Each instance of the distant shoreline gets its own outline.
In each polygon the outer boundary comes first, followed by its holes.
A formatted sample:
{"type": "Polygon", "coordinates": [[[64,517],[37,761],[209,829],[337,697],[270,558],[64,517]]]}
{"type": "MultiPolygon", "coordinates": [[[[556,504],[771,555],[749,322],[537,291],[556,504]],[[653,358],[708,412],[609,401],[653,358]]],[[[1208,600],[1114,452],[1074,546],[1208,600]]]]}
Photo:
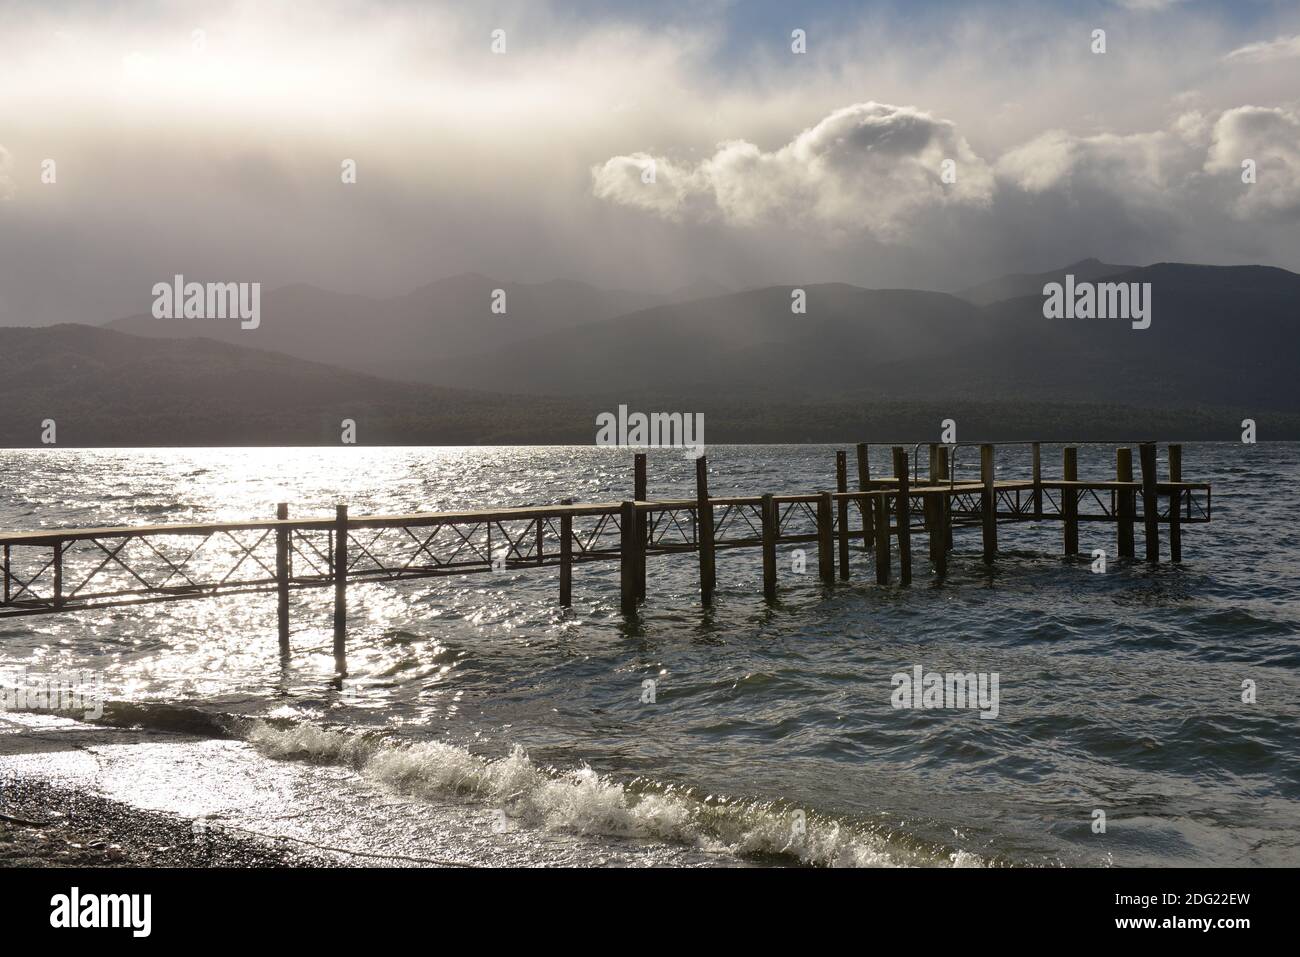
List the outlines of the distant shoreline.
{"type": "MultiPolygon", "coordinates": [[[[665,446],[598,446],[590,442],[505,440],[486,442],[412,442],[360,443],[348,446],[305,442],[241,442],[145,444],[102,444],[14,445],[0,443],[0,452],[73,450],[130,451],[189,451],[209,449],[401,449],[427,448],[454,449],[498,448],[557,448],[590,449],[606,448],[611,452],[674,452],[678,448],[665,446]]],[[[999,438],[975,437],[956,444],[966,447],[987,443],[995,445],[1024,445],[1036,441],[1044,446],[1121,444],[1148,441],[1209,445],[1242,445],[1239,438],[1219,436],[1207,437],[1190,433],[1164,432],[1146,434],[1132,429],[1130,437],[1100,435],[1072,438],[1004,436],[999,438]]],[[[915,443],[928,444],[928,439],[915,437],[880,439],[842,436],[803,440],[774,439],[709,441],[704,447],[756,448],[761,447],[849,447],[862,442],[874,447],[904,446],[910,449],[915,443]]],[[[1294,443],[1300,441],[1300,431],[1284,435],[1274,434],[1253,443],[1262,445],[1294,443]]]]}

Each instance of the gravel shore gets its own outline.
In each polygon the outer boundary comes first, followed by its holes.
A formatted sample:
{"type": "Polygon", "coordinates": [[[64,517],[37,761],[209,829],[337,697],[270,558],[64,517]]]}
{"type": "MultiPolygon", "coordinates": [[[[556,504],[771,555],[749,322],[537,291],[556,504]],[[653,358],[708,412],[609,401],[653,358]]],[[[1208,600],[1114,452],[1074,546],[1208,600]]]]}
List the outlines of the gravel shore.
{"type": "Polygon", "coordinates": [[[45,782],[10,776],[0,779],[0,867],[178,867],[187,868],[232,867],[242,868],[339,867],[340,861],[304,853],[290,842],[271,842],[170,814],[141,810],[91,794],[57,787],[45,782]]]}

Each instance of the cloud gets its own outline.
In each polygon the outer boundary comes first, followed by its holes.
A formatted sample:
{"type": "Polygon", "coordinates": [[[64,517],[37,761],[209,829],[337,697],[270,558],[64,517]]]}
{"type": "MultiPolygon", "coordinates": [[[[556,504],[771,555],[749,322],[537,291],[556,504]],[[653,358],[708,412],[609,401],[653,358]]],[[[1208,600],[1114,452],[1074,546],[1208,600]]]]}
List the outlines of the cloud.
{"type": "Polygon", "coordinates": [[[703,201],[708,185],[702,169],[690,169],[642,152],[614,157],[592,170],[595,195],[599,198],[657,214],[668,220],[681,221],[692,209],[704,214],[703,201]]]}
{"type": "Polygon", "coordinates": [[[1224,180],[1232,185],[1231,211],[1239,218],[1293,219],[1300,216],[1300,114],[1280,108],[1245,106],[1225,111],[1214,126],[1212,143],[1204,167],[1209,174],[1228,174],[1224,180]],[[1253,159],[1256,166],[1256,183],[1241,183],[1242,162],[1253,159]]]}
{"type": "Polygon", "coordinates": [[[985,213],[980,223],[964,222],[963,227],[1004,232],[1026,209],[1059,210],[1099,231],[1151,237],[1219,228],[1227,218],[1254,223],[1286,223],[1300,218],[1300,114],[1278,107],[1239,106],[1216,114],[1193,110],[1181,113],[1160,129],[1131,133],[1077,134],[1057,129],[1040,134],[988,163],[976,155],[952,123],[917,109],[870,102],[836,110],[780,148],[769,152],[743,139],[721,144],[712,156],[691,166],[641,153],[615,157],[592,169],[595,196],[675,222],[706,222],[734,228],[791,227],[824,232],[832,241],[865,238],[898,245],[941,242],[947,224],[934,217],[953,210],[985,213]],[[1242,183],[1240,164],[1248,158],[1256,163],[1258,182],[1242,183]],[[941,163],[955,159],[958,181],[947,185],[940,177],[941,163]],[[653,164],[656,174],[652,183],[642,174],[653,164]]]}
{"type": "Polygon", "coordinates": [[[1115,205],[1133,210],[1158,210],[1174,216],[1228,215],[1238,220],[1288,222],[1300,218],[1300,114],[1286,109],[1243,106],[1226,110],[1213,119],[1197,112],[1183,114],[1165,130],[1120,136],[1107,134],[1079,138],[1061,131],[1049,132],[1007,153],[996,164],[1001,185],[1033,194],[1055,191],[1075,198],[1105,196],[1115,205]],[[1242,182],[1242,163],[1253,159],[1257,178],[1255,183],[1242,182]]]}
{"type": "Polygon", "coordinates": [[[1231,62],[1260,63],[1300,57],[1300,35],[1282,36],[1270,41],[1261,41],[1247,44],[1233,50],[1224,56],[1224,60],[1231,62]]]}
{"type": "Polygon", "coordinates": [[[1300,114],[1281,108],[1242,106],[1227,110],[1214,119],[1198,112],[1184,113],[1165,130],[1126,135],[1102,134],[1080,138],[1060,130],[1046,133],[1002,156],[995,164],[1001,185],[1033,194],[1055,191],[1074,196],[1105,194],[1125,207],[1176,211],[1181,208],[1208,207],[1244,220],[1258,219],[1289,220],[1300,216],[1300,114]],[[1254,184],[1241,182],[1242,162],[1253,159],[1258,177],[1254,184]]]}
{"type": "Polygon", "coordinates": [[[0,200],[10,199],[14,194],[14,186],[10,174],[12,166],[11,154],[0,144],[0,200]]]}
{"type": "Polygon", "coordinates": [[[1200,170],[1210,138],[1208,121],[1200,113],[1183,113],[1168,130],[1121,135],[1106,133],[1081,137],[1060,130],[1050,131],[1004,154],[995,164],[1000,180],[1005,184],[1032,194],[1058,189],[1069,192],[1086,189],[1122,194],[1161,205],[1169,199],[1168,192],[1186,184],[1200,170]]]}
{"type": "Polygon", "coordinates": [[[1158,11],[1172,8],[1184,0],[1114,0],[1117,5],[1128,10],[1141,11],[1158,11]]]}
{"type": "Polygon", "coordinates": [[[1095,254],[1117,261],[1264,261],[1300,270],[1285,158],[1225,123],[1219,170],[1204,169],[1222,112],[1245,104],[1294,110],[1300,57],[1260,65],[1222,57],[1249,40],[1297,34],[1295,18],[1280,7],[1251,18],[1250,25],[1190,2],[1158,14],[1128,14],[1110,6],[1112,53],[1097,58],[1087,51],[1092,14],[1037,5],[1032,16],[990,18],[983,7],[889,1],[808,19],[809,54],[792,55],[787,30],[735,3],[587,4],[510,0],[485,11],[449,0],[380,4],[335,0],[273,4],[210,0],[196,11],[147,3],[126,19],[101,4],[55,5],[16,0],[0,43],[0,140],[14,159],[0,201],[0,324],[100,320],[147,309],[151,284],[176,272],[276,284],[302,282],[379,296],[466,269],[505,279],[574,278],[609,287],[668,290],[704,276],[738,288],[786,277],[949,288],[1095,254]],[[24,158],[57,157],[59,185],[44,189],[24,158]],[[1260,165],[1256,186],[1240,184],[1238,141],[1260,165]],[[489,32],[500,25],[510,36],[507,55],[491,53],[489,32]],[[358,162],[358,183],[340,183],[342,159],[358,162]],[[957,183],[941,181],[942,159],[956,161],[957,183]],[[654,187],[640,180],[648,160],[657,162],[654,187]],[[1187,112],[1187,132],[1169,118],[1187,112]]]}
{"type": "Polygon", "coordinates": [[[723,142],[711,157],[693,166],[682,166],[669,159],[642,153],[616,156],[592,168],[593,190],[597,197],[658,214],[669,219],[719,219],[730,225],[752,227],[771,224],[863,234],[884,240],[906,239],[916,215],[948,207],[985,207],[991,202],[994,183],[992,172],[950,122],[911,107],[865,102],[837,109],[775,151],[766,151],[746,140],[723,142]],[[641,173],[652,160],[656,168],[653,183],[641,173]],[[950,183],[943,177],[948,160],[955,180],[950,183]]]}

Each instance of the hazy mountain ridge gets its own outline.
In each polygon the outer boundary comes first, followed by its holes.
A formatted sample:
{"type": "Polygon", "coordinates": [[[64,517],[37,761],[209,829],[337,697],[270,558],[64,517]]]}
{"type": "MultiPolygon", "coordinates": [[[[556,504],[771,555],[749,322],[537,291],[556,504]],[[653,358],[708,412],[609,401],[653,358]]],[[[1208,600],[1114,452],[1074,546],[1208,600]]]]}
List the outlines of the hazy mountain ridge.
{"type": "Polygon", "coordinates": [[[97,327],[66,324],[47,327],[0,329],[0,432],[0,446],[40,446],[41,422],[55,420],[59,445],[339,444],[343,418],[355,419],[363,445],[420,441],[439,444],[493,442],[518,433],[510,418],[523,415],[522,428],[541,428],[554,417],[563,417],[547,400],[487,394],[394,382],[292,357],[203,338],[143,338],[97,327]]]}
{"type": "Polygon", "coordinates": [[[1050,282],[1061,282],[1066,274],[1074,275],[1076,280],[1094,282],[1139,268],[1135,266],[1108,264],[1091,257],[1061,268],[1040,273],[1022,273],[1005,275],[957,292],[956,295],[978,306],[985,306],[1000,301],[1032,295],[1040,295],[1044,285],[1050,282]]]}
{"type": "Polygon", "coordinates": [[[601,323],[567,330],[554,336],[510,345],[456,362],[429,365],[427,379],[452,384],[513,382],[523,390],[554,394],[577,394],[623,387],[639,389],[668,388],[707,391],[766,391],[811,376],[838,375],[838,381],[823,381],[811,390],[820,394],[868,387],[858,376],[875,364],[925,356],[978,341],[986,329],[977,309],[948,294],[907,290],[870,290],[840,283],[805,286],[807,314],[793,314],[790,287],[771,287],[686,303],[658,306],[601,323]]]}
{"type": "MultiPolygon", "coordinates": [[[[966,438],[1097,440],[1135,435],[1190,439],[1235,439],[1242,410],[1142,408],[1105,401],[1088,404],[1007,402],[996,396],[903,399],[850,392],[824,397],[793,385],[742,394],[620,390],[603,394],[555,397],[499,394],[393,382],[283,355],[205,339],[144,338],[88,326],[0,329],[0,447],[41,447],[42,422],[55,419],[59,446],[339,445],[343,418],[354,419],[361,445],[593,444],[597,415],[626,403],[632,410],[703,412],[706,422],[705,443],[896,441],[935,433],[942,418],[957,417],[966,438]]],[[[1261,417],[1261,436],[1269,439],[1300,438],[1300,414],[1261,417]]]]}
{"type": "Polygon", "coordinates": [[[129,334],[170,338],[209,338],[366,371],[382,369],[391,363],[435,361],[475,352],[630,312],[663,301],[664,297],[619,290],[605,290],[567,279],[536,283],[507,283],[472,272],[439,279],[400,296],[381,298],[332,292],[303,283],[262,291],[261,323],[257,329],[241,329],[237,321],[162,319],[142,314],[114,320],[105,327],[129,334]],[[491,305],[495,289],[505,290],[506,315],[493,315],[491,305]]]}
{"type": "MultiPolygon", "coordinates": [[[[1105,275],[1105,281],[1152,283],[1152,328],[1135,331],[1126,320],[1045,319],[1041,287],[1027,295],[979,306],[951,294],[901,289],[870,290],[839,282],[805,286],[807,313],[792,314],[790,286],[753,289],[681,302],[660,302],[612,317],[607,312],[639,294],[608,293],[567,280],[507,288],[508,315],[492,317],[485,308],[496,281],[473,273],[440,281],[387,301],[339,295],[307,286],[290,286],[266,296],[262,329],[244,331],[234,322],[152,320],[151,331],[171,330],[192,337],[217,329],[234,346],[278,351],[311,360],[338,354],[332,364],[385,377],[363,387],[353,382],[352,395],[383,394],[399,380],[485,395],[554,396],[556,409],[593,396],[659,396],[667,409],[696,411],[731,398],[766,407],[774,422],[790,424],[782,410],[804,403],[873,402],[1103,403],[1166,409],[1215,408],[1300,412],[1300,392],[1293,383],[1300,311],[1300,276],[1274,267],[1160,263],[1105,275]],[[376,302],[387,303],[383,316],[359,322],[356,315],[376,302]],[[295,320],[277,325],[275,309],[283,303],[295,320]]],[[[555,435],[548,425],[505,404],[503,415],[555,435]]],[[[416,391],[396,403],[425,401],[426,391],[416,391]]],[[[184,355],[172,350],[163,361],[184,364],[184,355]]],[[[1090,259],[1092,274],[1113,268],[1090,259]]],[[[297,407],[299,399],[282,394],[278,399],[297,407]]]]}
{"type": "Polygon", "coordinates": [[[1300,276],[1275,267],[1161,263],[1109,275],[1105,281],[1152,284],[1152,328],[1137,331],[1124,319],[1044,319],[1042,292],[978,307],[951,295],[909,290],[866,290],[840,283],[806,287],[808,314],[792,315],[789,286],[757,290],[691,303],[664,306],[426,368],[429,380],[451,385],[517,389],[545,394],[573,394],[617,388],[636,390],[667,388],[687,393],[774,391],[827,396],[851,392],[901,399],[953,397],[1091,402],[1109,400],[1175,407],[1202,404],[1300,410],[1300,397],[1291,370],[1300,340],[1300,276]]]}

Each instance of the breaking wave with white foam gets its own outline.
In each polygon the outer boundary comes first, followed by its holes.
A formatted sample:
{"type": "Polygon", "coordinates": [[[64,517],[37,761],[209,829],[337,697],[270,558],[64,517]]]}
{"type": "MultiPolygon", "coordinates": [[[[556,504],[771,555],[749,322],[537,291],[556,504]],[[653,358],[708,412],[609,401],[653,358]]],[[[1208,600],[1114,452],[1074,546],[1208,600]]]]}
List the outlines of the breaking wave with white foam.
{"type": "Polygon", "coordinates": [[[483,757],[446,742],[398,743],[381,737],[331,730],[307,723],[284,727],[257,720],[246,727],[244,738],[265,756],[350,766],[370,780],[401,793],[429,799],[457,798],[487,802],[520,824],[555,832],[672,842],[748,859],[833,867],[984,866],[980,856],[961,850],[909,846],[859,826],[779,803],[696,797],[691,791],[640,779],[624,784],[585,766],[555,772],[537,766],[520,745],[498,758],[483,757]]]}

